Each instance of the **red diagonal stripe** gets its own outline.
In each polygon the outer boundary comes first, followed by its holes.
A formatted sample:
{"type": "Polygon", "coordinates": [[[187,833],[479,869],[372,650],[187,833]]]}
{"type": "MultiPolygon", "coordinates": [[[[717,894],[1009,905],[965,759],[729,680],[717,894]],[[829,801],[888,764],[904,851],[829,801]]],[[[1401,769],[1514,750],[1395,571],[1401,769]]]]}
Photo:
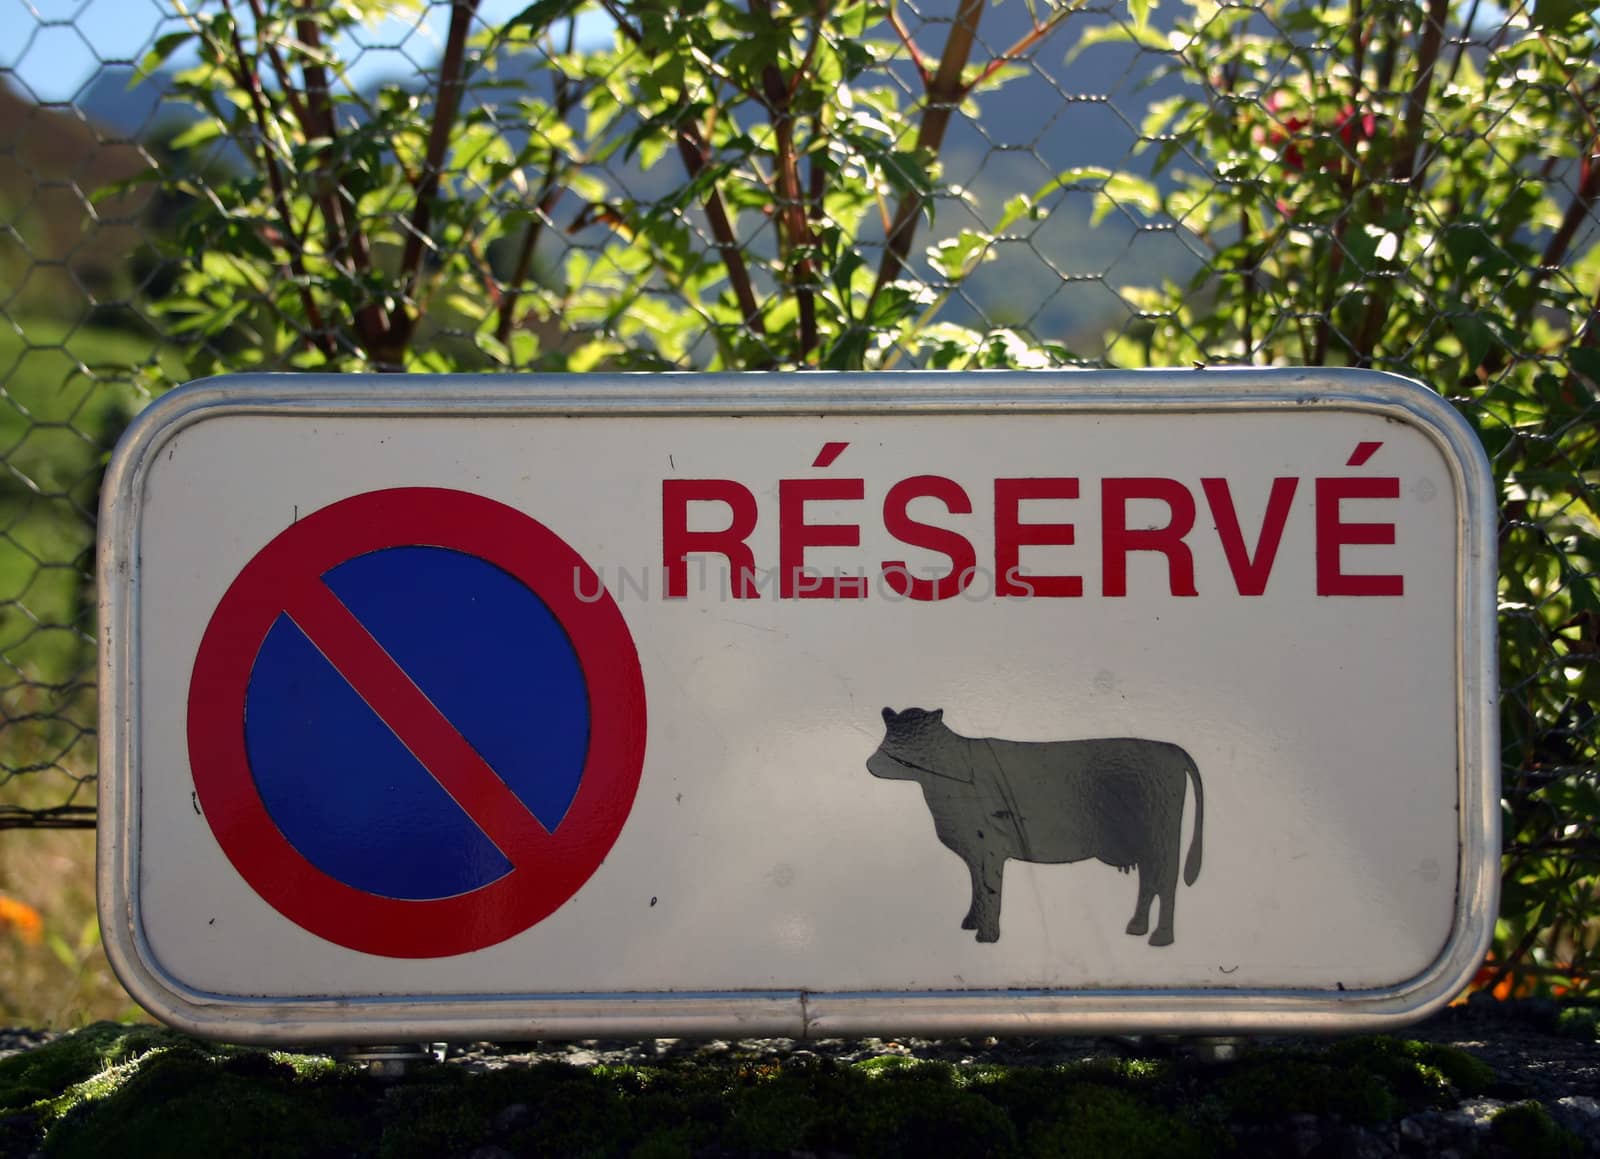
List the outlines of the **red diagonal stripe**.
{"type": "Polygon", "coordinates": [[[514,866],[525,860],[525,852],[551,837],[535,816],[328,587],[317,580],[299,587],[283,604],[289,616],[386,725],[514,866]]]}
{"type": "Polygon", "coordinates": [[[825,468],[831,466],[836,459],[848,448],[849,442],[831,441],[825,443],[814,460],[813,468],[825,468]]]}
{"type": "Polygon", "coordinates": [[[1354,467],[1363,466],[1384,444],[1380,441],[1360,441],[1347,461],[1347,466],[1354,467]]]}

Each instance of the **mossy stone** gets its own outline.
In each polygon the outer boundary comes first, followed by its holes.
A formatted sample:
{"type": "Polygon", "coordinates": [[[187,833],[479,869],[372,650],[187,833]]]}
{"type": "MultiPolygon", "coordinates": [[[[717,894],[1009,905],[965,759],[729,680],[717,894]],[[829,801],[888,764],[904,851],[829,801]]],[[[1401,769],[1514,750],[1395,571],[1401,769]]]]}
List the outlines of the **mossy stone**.
{"type": "Polygon", "coordinates": [[[1600,1039],[1600,1007],[1571,1006],[1561,1011],[1557,1018],[1556,1028],[1558,1033],[1566,1037],[1588,1040],[1600,1039]]]}
{"type": "Polygon", "coordinates": [[[127,1065],[128,1075],[108,1090],[77,1102],[46,1134],[44,1154],[69,1159],[113,1154],[123,1157],[218,1154],[296,1159],[352,1154],[361,1144],[364,1102],[351,1084],[303,1082],[288,1065],[277,1064],[242,1075],[194,1044],[157,1050],[127,1065]]]}
{"type": "Polygon", "coordinates": [[[1127,1092],[1093,1083],[1081,1083],[1068,1090],[1055,1105],[1059,1116],[1037,1124],[1025,1139],[1025,1153],[1031,1156],[1116,1156],[1120,1159],[1196,1159],[1217,1154],[1224,1148],[1225,1138],[1210,1133],[1127,1092]]]}
{"type": "Polygon", "coordinates": [[[1328,1053],[1332,1061],[1362,1068],[1383,1080],[1394,1094],[1411,1106],[1443,1107],[1451,1104],[1456,1096],[1482,1093],[1495,1080],[1494,1072],[1488,1065],[1457,1048],[1431,1043],[1376,1036],[1348,1039],[1333,1046],[1328,1053]]]}
{"type": "Polygon", "coordinates": [[[1241,1065],[1223,1081],[1221,1094],[1230,1113],[1247,1122],[1276,1122],[1291,1114],[1336,1115],[1354,1123],[1375,1124],[1395,1117],[1402,1105],[1381,1078],[1358,1064],[1335,1065],[1295,1057],[1277,1058],[1263,1056],[1241,1065]]]}
{"type": "Polygon", "coordinates": [[[0,1060],[0,1116],[25,1110],[36,1103],[57,1098],[70,1087],[111,1066],[128,1061],[158,1047],[188,1042],[184,1037],[166,1029],[142,1024],[130,1026],[101,1022],[63,1036],[32,1050],[0,1060]]]}
{"type": "Polygon", "coordinates": [[[1578,1137],[1555,1122],[1541,1104],[1529,1101],[1508,1106],[1495,1115],[1490,1124],[1490,1138],[1508,1149],[1520,1159],[1578,1159],[1584,1152],[1583,1143],[1578,1137]]]}
{"type": "MultiPolygon", "coordinates": [[[[885,1056],[852,1063],[823,1059],[686,1058],[660,1064],[577,1067],[556,1061],[477,1074],[458,1067],[420,1068],[398,1084],[384,1084],[326,1058],[205,1044],[159,1028],[101,1024],[0,1064],[0,1153],[131,1156],[198,1152],[291,1157],[339,1154],[396,1158],[467,1154],[486,1145],[515,1154],[556,1154],[586,1158],[820,1154],[982,1156],[1088,1154],[1193,1159],[1227,1151],[1234,1123],[1277,1123],[1301,1113],[1373,1125],[1420,1106],[1446,1106],[1495,1082],[1491,1068],[1455,1047],[1381,1037],[1351,1039],[1302,1049],[1265,1049],[1223,1066],[1171,1059],[1095,1059],[1052,1067],[968,1065],[885,1056]]],[[[1551,1156],[1565,1156],[1571,1137],[1535,1108],[1510,1115],[1497,1131],[1551,1156]]]]}

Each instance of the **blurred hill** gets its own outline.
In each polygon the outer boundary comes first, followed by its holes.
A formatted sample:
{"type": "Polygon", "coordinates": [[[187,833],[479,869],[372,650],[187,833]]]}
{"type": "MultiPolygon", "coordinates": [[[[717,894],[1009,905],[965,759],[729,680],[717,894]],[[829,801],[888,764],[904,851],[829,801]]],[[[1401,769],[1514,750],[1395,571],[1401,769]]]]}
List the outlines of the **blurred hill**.
{"type": "MultiPolygon", "coordinates": [[[[102,303],[130,294],[132,280],[150,272],[126,269],[141,240],[134,224],[157,208],[145,192],[90,205],[92,191],[173,159],[160,148],[199,114],[170,97],[171,76],[161,72],[132,85],[128,68],[107,67],[82,88],[72,108],[36,106],[0,85],[0,274],[14,311],[42,301],[102,303]]],[[[1105,9],[1073,11],[1025,60],[1017,77],[976,97],[976,116],[954,119],[943,152],[943,180],[961,191],[934,203],[934,223],[919,240],[925,245],[996,219],[1012,195],[1037,192],[1065,168],[1092,166],[1149,174],[1150,155],[1140,151],[1140,126],[1151,101],[1179,91],[1175,82],[1157,77],[1164,55],[1127,44],[1097,44],[1073,53],[1080,39],[1123,15],[1105,9]]],[[[1006,325],[1093,355],[1105,330],[1126,324],[1133,317],[1116,288],[1188,276],[1198,261],[1179,233],[1151,227],[1134,212],[1114,212],[1091,225],[1096,196],[1090,188],[1054,192],[1041,219],[1020,222],[945,306],[946,319],[970,325],[1006,325]]],[[[497,60],[494,83],[474,93],[479,104],[507,102],[519,95],[549,96],[551,84],[541,56],[531,53],[497,60]]],[[[1029,31],[1028,5],[998,5],[985,10],[976,59],[1002,52],[1029,31]]],[[[681,180],[670,155],[656,173],[613,157],[608,171],[629,196],[646,201],[681,180]]],[[[910,28],[927,52],[941,44],[948,24],[931,18],[910,28]]],[[[908,67],[873,79],[915,94],[921,86],[908,67]]],[[[937,282],[925,265],[913,265],[910,272],[937,282]]],[[[521,136],[512,117],[505,130],[514,140],[521,136]]],[[[225,142],[213,165],[236,147],[225,142]]]]}
{"type": "Polygon", "coordinates": [[[134,290],[128,258],[142,243],[140,225],[152,195],[143,189],[95,203],[95,191],[150,170],[151,158],[137,141],[96,124],[82,109],[38,106],[0,84],[0,310],[14,319],[39,312],[62,319],[129,298],[134,290]]]}

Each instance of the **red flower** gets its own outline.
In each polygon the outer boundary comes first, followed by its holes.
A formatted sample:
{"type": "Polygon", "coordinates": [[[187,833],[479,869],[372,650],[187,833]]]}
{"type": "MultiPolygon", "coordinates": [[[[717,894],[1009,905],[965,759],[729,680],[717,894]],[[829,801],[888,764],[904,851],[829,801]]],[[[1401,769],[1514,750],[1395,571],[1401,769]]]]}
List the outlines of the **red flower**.
{"type": "MultiPolygon", "coordinates": [[[[1331,133],[1343,147],[1336,153],[1331,153],[1318,167],[1325,171],[1343,172],[1347,162],[1351,161],[1358,143],[1376,138],[1377,118],[1371,112],[1362,113],[1354,105],[1347,105],[1341,111],[1331,127],[1331,133]]],[[[1306,155],[1301,146],[1301,141],[1307,130],[1315,130],[1319,127],[1300,115],[1292,115],[1284,119],[1269,133],[1268,144],[1281,147],[1281,163],[1288,169],[1304,173],[1307,164],[1306,155]]],[[[1284,102],[1278,94],[1273,94],[1264,102],[1268,111],[1275,115],[1284,102]]],[[[1314,153],[1327,152],[1313,149],[1314,153]]]]}
{"type": "Polygon", "coordinates": [[[1345,106],[1335,126],[1336,133],[1347,150],[1353,151],[1357,142],[1375,138],[1377,125],[1376,116],[1369,112],[1360,115],[1354,106],[1345,106]]]}

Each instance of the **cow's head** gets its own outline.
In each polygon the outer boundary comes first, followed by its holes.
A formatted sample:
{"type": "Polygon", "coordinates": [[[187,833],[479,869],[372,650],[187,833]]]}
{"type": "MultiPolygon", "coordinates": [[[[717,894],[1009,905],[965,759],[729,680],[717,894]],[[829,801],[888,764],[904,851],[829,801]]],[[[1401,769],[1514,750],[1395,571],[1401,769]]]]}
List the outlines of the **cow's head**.
{"type": "Polygon", "coordinates": [[[958,766],[955,762],[960,750],[953,742],[958,738],[942,723],[943,709],[928,710],[909,708],[899,713],[886,706],[882,712],[886,733],[884,740],[866,763],[870,774],[881,778],[926,781],[934,778],[966,782],[971,780],[971,773],[964,761],[958,766]]]}

